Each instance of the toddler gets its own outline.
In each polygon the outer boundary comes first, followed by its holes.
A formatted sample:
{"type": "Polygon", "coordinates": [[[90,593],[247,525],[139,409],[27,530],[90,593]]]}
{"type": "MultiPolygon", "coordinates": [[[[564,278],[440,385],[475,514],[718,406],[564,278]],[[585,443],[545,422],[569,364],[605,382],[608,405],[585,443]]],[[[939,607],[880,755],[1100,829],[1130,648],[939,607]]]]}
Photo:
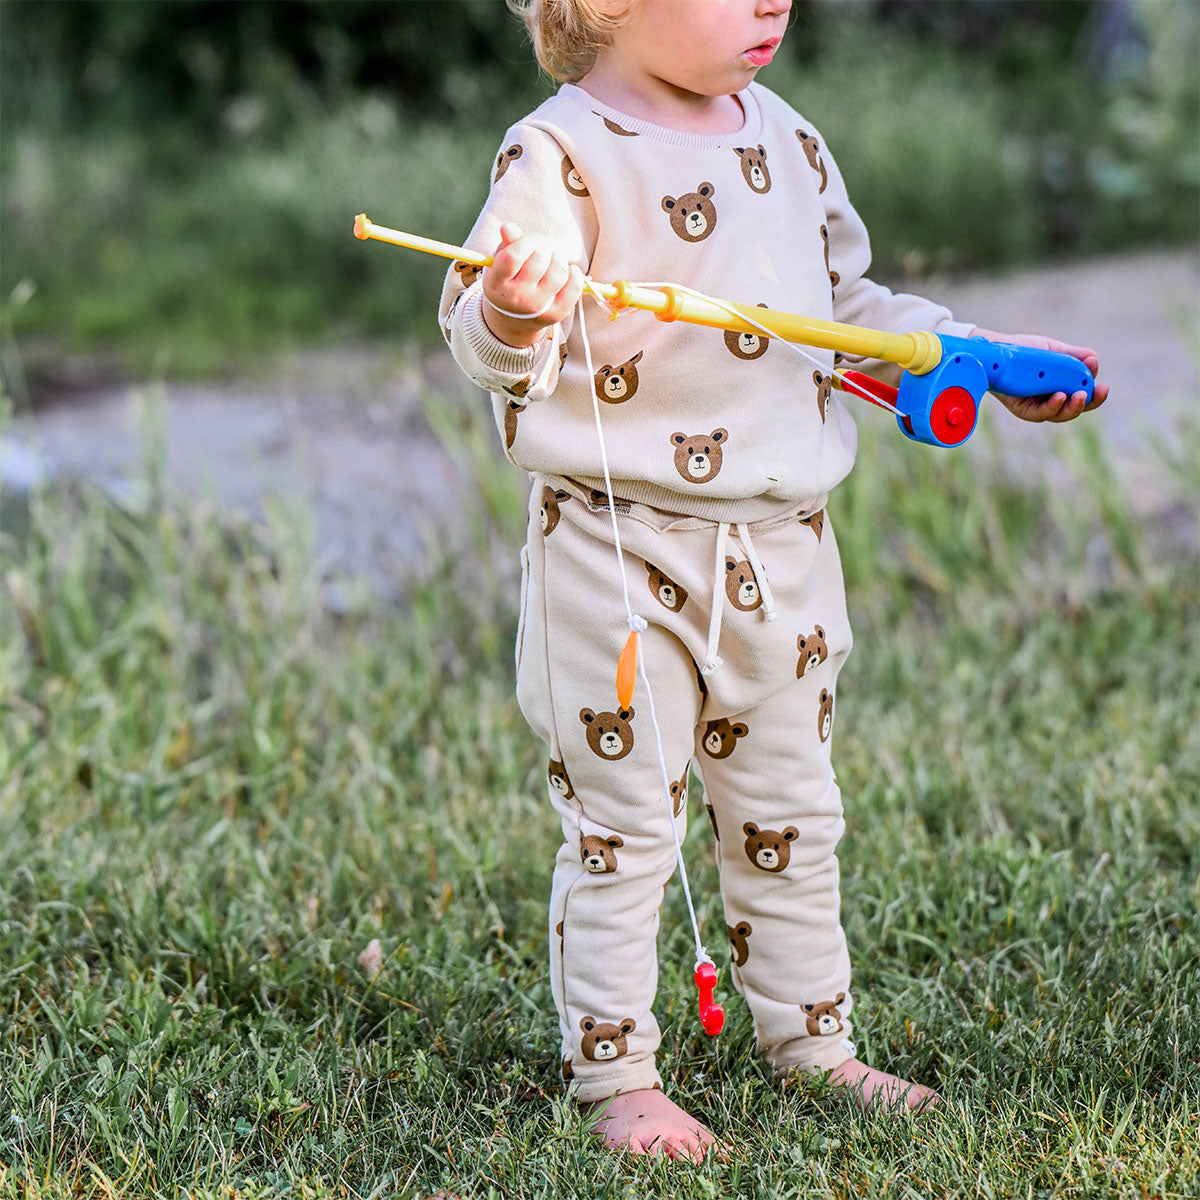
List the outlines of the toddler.
{"type": "MultiPolygon", "coordinates": [[[[1096,371],[1094,353],[1039,337],[1007,338],[955,322],[945,309],[868,281],[869,238],[819,131],[753,78],[779,48],[791,0],[520,0],[541,63],[563,87],[506,134],[494,164],[490,195],[466,245],[495,257],[490,269],[453,264],[439,309],[443,331],[461,368],[489,392],[508,458],[533,478],[516,653],[518,703],[548,747],[548,794],[563,823],[549,913],[552,984],[562,1038],[562,1071],[608,1146],[698,1159],[714,1136],[666,1096],[654,1063],[660,1035],[654,1016],[657,916],[685,822],[690,763],[699,765],[716,847],[734,983],[752,1010],[758,1045],[776,1074],[811,1073],[854,1089],[863,1104],[918,1108],[937,1099],[930,1090],[868,1066],[855,1056],[849,960],[839,917],[838,841],[843,829],[842,801],[829,758],[839,672],[852,645],[837,547],[826,499],[855,461],[856,428],[832,386],[834,354],[818,350],[815,371],[773,339],[626,315],[610,323],[594,304],[579,318],[584,279],[679,282],[714,296],[875,328],[986,336],[1071,353],[1096,371]],[[632,604],[647,626],[639,637],[655,710],[640,680],[627,707],[614,698],[614,667],[628,632],[615,523],[632,604]],[[612,487],[607,487],[592,402],[598,401],[612,487]]],[[[1084,393],[1004,402],[1026,420],[1072,420],[1084,410],[1084,393]]],[[[878,375],[897,369],[846,359],[878,375]]]]}

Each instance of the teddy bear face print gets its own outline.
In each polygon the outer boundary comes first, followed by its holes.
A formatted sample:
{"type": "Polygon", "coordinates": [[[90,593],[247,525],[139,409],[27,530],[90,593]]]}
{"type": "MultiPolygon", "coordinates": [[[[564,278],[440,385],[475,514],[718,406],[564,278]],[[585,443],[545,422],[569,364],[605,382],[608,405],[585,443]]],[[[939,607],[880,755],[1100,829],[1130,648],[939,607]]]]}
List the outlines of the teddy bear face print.
{"type": "Polygon", "coordinates": [[[614,712],[608,711],[596,713],[588,707],[580,711],[580,720],[586,727],[586,739],[591,750],[599,757],[614,761],[625,757],[632,750],[634,741],[631,723],[636,711],[632,707],[614,712]]]}
{"type": "Polygon", "coordinates": [[[681,432],[672,433],[671,440],[674,448],[674,463],[677,471],[685,481],[695,483],[706,483],[715,478],[721,469],[723,458],[723,443],[728,439],[728,433],[723,427],[706,434],[687,435],[681,432]]]}
{"type": "Polygon", "coordinates": [[[708,237],[716,227],[717,213],[711,198],[716,190],[710,182],[699,183],[696,191],[675,197],[664,196],[661,202],[662,208],[669,216],[672,230],[685,242],[698,242],[708,237]]]}
{"type": "Polygon", "coordinates": [[[624,1018],[619,1024],[607,1022],[598,1022],[593,1016],[585,1016],[579,1024],[584,1035],[581,1045],[583,1056],[590,1061],[606,1061],[618,1058],[627,1053],[627,1036],[637,1028],[634,1018],[624,1018]]]}

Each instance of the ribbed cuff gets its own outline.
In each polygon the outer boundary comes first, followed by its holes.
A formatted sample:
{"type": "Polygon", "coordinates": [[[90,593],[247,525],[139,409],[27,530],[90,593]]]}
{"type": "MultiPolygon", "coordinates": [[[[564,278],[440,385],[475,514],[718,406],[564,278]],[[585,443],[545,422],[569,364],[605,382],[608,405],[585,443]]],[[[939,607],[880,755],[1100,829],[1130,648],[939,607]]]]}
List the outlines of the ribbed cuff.
{"type": "Polygon", "coordinates": [[[522,348],[513,347],[497,338],[485,322],[482,310],[483,298],[481,290],[463,299],[461,320],[464,339],[468,348],[485,370],[516,377],[534,373],[552,340],[548,336],[534,346],[522,348]]]}
{"type": "Polygon", "coordinates": [[[577,1073],[570,1085],[570,1093],[578,1103],[591,1103],[605,1100],[617,1094],[662,1087],[662,1081],[652,1059],[635,1064],[630,1068],[603,1073],[599,1078],[590,1077],[581,1081],[577,1073]]]}
{"type": "Polygon", "coordinates": [[[786,1063],[772,1062],[772,1069],[777,1078],[796,1072],[812,1075],[820,1075],[835,1069],[843,1063],[857,1056],[847,1039],[836,1041],[826,1038],[806,1038],[796,1040],[793,1044],[796,1050],[803,1049],[803,1053],[797,1055],[795,1060],[786,1063]]]}

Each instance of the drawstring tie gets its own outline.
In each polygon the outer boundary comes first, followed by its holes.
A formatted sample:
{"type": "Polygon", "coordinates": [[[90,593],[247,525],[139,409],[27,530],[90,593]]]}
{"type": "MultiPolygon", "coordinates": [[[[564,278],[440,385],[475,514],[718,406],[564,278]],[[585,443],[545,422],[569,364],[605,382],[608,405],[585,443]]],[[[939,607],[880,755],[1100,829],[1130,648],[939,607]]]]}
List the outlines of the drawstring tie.
{"type": "MultiPolygon", "coordinates": [[[[719,522],[717,528],[711,611],[705,658],[701,668],[701,675],[710,676],[721,666],[723,661],[717,652],[726,593],[726,555],[730,525],[726,522],[719,522]]],[[[752,570],[762,603],[766,620],[773,621],[778,617],[769,583],[746,524],[738,522],[736,529],[752,570]]]]}

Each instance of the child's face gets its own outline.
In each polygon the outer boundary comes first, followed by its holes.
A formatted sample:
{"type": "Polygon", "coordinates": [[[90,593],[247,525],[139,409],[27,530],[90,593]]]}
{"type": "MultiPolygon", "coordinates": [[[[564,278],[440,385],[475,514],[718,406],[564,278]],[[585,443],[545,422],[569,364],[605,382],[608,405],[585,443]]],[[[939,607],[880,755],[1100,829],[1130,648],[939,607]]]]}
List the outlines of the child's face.
{"type": "Polygon", "coordinates": [[[729,95],[748,86],[759,69],[770,62],[785,31],[792,0],[634,0],[627,22],[615,31],[609,50],[625,69],[643,73],[682,91],[705,96],[729,95]]]}

